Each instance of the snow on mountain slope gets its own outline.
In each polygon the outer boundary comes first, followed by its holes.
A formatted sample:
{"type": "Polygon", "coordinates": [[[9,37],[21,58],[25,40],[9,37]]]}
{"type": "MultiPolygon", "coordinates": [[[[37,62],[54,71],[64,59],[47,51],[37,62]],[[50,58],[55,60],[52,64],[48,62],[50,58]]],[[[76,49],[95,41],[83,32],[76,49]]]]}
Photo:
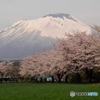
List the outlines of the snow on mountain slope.
{"type": "Polygon", "coordinates": [[[0,32],[0,58],[3,59],[19,59],[23,57],[28,56],[30,55],[44,50],[44,49],[47,50],[51,49],[56,40],[56,38],[63,38],[65,33],[73,33],[73,31],[87,32],[87,34],[90,34],[91,32],[91,28],[87,25],[81,22],[75,18],[70,16],[69,14],[50,14],[43,17],[37,19],[31,20],[22,20],[17,22],[13,24],[9,27],[0,32]]]}

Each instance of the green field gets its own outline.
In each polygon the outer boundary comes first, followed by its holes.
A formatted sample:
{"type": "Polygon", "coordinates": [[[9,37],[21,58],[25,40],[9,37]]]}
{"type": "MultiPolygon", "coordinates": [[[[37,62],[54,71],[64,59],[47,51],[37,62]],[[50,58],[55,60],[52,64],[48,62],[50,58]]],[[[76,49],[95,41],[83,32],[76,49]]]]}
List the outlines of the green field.
{"type": "Polygon", "coordinates": [[[62,84],[53,83],[55,84],[49,83],[22,83],[2,83],[4,84],[0,84],[0,100],[100,100],[100,95],[98,96],[96,97],[85,97],[87,96],[81,97],[83,96],[79,97],[77,96],[73,97],[70,97],[70,91],[81,92],[98,92],[100,94],[100,88],[100,84],[68,84],[60,83],[62,84]]]}

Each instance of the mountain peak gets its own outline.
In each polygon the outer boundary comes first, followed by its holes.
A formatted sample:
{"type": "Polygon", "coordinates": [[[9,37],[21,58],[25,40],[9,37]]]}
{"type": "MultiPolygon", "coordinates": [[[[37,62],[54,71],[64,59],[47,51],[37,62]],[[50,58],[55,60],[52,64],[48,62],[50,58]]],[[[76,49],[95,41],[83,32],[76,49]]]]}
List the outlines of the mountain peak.
{"type": "Polygon", "coordinates": [[[60,18],[64,19],[65,18],[70,19],[76,21],[77,21],[77,20],[73,18],[73,17],[68,14],[62,13],[58,13],[54,14],[49,14],[45,16],[42,17],[51,17],[56,18],[60,18]]]}
{"type": "Polygon", "coordinates": [[[59,13],[61,14],[50,14],[44,17],[36,19],[30,20],[21,20],[16,22],[7,28],[0,32],[0,58],[1,60],[6,59],[15,59],[13,58],[19,59],[23,58],[23,57],[31,55],[37,53],[45,51],[43,50],[48,50],[52,49],[55,43],[57,38],[65,38],[65,33],[71,33],[71,35],[74,31],[77,32],[85,32],[86,30],[87,34],[90,34],[91,32],[91,28],[87,25],[82,22],[81,22],[75,18],[70,16],[69,14],[65,14],[59,13]]]}

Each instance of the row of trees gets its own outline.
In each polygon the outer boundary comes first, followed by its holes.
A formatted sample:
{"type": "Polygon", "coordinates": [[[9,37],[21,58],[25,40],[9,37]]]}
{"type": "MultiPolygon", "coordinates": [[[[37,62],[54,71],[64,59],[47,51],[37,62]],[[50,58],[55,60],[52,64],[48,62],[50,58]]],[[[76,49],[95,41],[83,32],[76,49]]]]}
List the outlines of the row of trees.
{"type": "Polygon", "coordinates": [[[54,79],[56,77],[58,82],[60,82],[62,78],[67,82],[81,82],[85,81],[90,82],[95,81],[93,82],[99,81],[100,77],[100,39],[99,35],[87,35],[84,33],[76,33],[73,35],[67,34],[67,38],[65,39],[60,39],[56,45],[55,50],[53,51],[46,52],[39,55],[37,55],[27,58],[24,60],[23,60],[21,68],[21,73],[19,73],[23,76],[29,77],[45,76],[50,76],[54,79]]]}
{"type": "Polygon", "coordinates": [[[87,35],[84,31],[84,33],[73,33],[72,35],[70,34],[66,34],[66,38],[62,39],[58,39],[57,43],[55,45],[55,49],[51,51],[46,52],[31,56],[24,59],[23,60],[20,65],[20,67],[13,67],[13,64],[10,62],[6,62],[0,63],[0,76],[3,77],[11,77],[25,79],[29,81],[34,81],[34,82],[38,81],[38,79],[39,77],[41,82],[46,81],[44,77],[47,76],[53,77],[52,78],[52,82],[56,81],[59,82],[63,81],[68,82],[78,82],[76,83],[83,82],[99,82],[100,80],[100,27],[96,26],[93,28],[97,31],[96,34],[87,35]]]}
{"type": "Polygon", "coordinates": [[[0,82],[5,81],[17,81],[17,79],[19,76],[19,66],[16,65],[15,62],[5,61],[1,62],[0,63],[0,82]]]}

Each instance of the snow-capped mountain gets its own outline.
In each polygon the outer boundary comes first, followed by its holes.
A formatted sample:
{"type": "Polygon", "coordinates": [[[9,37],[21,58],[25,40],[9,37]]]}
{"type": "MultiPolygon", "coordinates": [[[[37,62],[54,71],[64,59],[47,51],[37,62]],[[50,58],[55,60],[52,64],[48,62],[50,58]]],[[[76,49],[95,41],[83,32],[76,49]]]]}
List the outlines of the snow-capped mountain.
{"type": "Polygon", "coordinates": [[[44,16],[40,18],[32,20],[21,20],[13,24],[9,27],[0,32],[0,59],[21,59],[23,57],[28,56],[33,54],[44,50],[48,50],[52,48],[54,43],[56,42],[56,38],[61,38],[65,37],[64,33],[72,33],[74,31],[87,32],[87,34],[90,34],[91,32],[91,28],[87,25],[85,24],[73,17],[68,14],[50,14],[45,16],[44,16]]]}

